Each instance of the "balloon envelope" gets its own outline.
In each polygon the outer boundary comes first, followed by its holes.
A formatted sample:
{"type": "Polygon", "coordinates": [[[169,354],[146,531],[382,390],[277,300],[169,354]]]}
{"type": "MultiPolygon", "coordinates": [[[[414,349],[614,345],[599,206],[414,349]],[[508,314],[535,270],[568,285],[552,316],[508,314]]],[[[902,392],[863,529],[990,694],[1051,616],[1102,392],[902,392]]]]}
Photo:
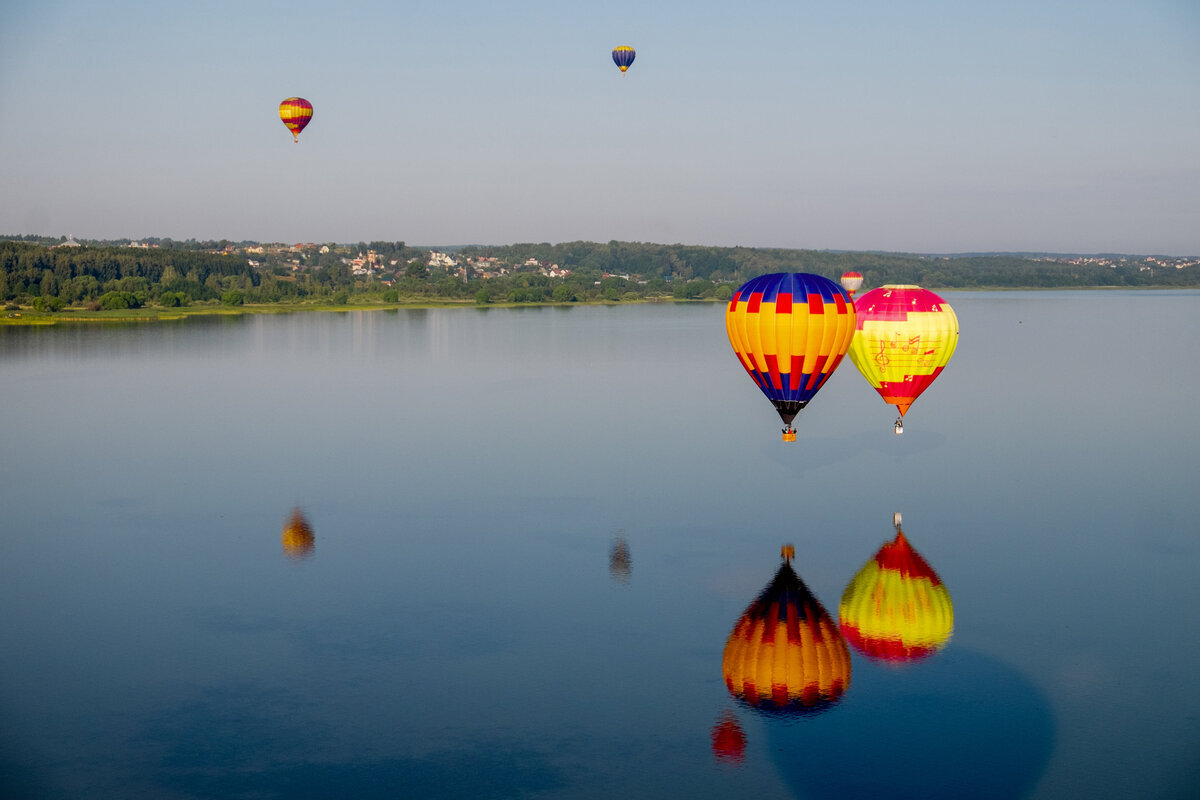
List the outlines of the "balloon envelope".
{"type": "Polygon", "coordinates": [[[291,97],[282,101],[279,107],[279,115],[281,120],[293,135],[294,141],[298,141],[298,134],[307,126],[313,115],[313,106],[306,100],[299,97],[291,97]]]}
{"type": "Polygon", "coordinates": [[[886,285],[865,293],[855,301],[857,317],[855,334],[849,348],[850,358],[861,373],[889,405],[896,405],[902,417],[914,401],[941,373],[955,351],[958,339],[958,320],[952,308],[937,294],[913,285],[886,285]]]}
{"type": "Polygon", "coordinates": [[[804,273],[776,273],[757,277],[745,283],[733,294],[726,312],[726,327],[729,340],[744,369],[775,407],[784,423],[789,425],[800,410],[804,408],[838,366],[850,345],[855,329],[855,307],[848,294],[837,284],[822,276],[804,273]]]}
{"type": "Polygon", "coordinates": [[[842,286],[852,298],[856,291],[860,288],[864,280],[862,274],[856,271],[846,271],[841,277],[840,282],[842,286]]]}
{"type": "Polygon", "coordinates": [[[612,54],[613,61],[618,67],[622,73],[625,73],[634,60],[636,55],[634,48],[629,46],[619,46],[613,49],[612,54]]]}
{"type": "Polygon", "coordinates": [[[949,593],[937,574],[911,545],[899,529],[894,540],[884,544],[853,578],[844,591],[839,608],[839,619],[842,635],[857,650],[872,659],[892,663],[909,662],[925,658],[944,648],[953,633],[953,607],[949,593]]]}
{"type": "Polygon", "coordinates": [[[800,715],[819,713],[838,701],[850,683],[851,662],[847,645],[827,612],[785,560],[773,580],[738,620],[725,645],[722,663],[723,676],[730,695],[767,714],[800,715]]]}

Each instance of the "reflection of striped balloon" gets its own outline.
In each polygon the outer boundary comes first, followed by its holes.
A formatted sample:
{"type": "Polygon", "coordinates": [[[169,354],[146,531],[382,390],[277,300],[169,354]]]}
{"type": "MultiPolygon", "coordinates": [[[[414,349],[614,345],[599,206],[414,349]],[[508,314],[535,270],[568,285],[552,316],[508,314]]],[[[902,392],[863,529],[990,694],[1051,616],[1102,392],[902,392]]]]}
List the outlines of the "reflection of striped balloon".
{"type": "Polygon", "coordinates": [[[839,618],[842,634],[858,650],[872,659],[890,662],[904,662],[922,659],[942,649],[951,637],[953,629],[953,609],[950,595],[938,576],[911,546],[902,532],[898,531],[894,541],[884,544],[877,553],[855,576],[845,590],[839,608],[839,618]]]}
{"type": "Polygon", "coordinates": [[[775,406],[785,424],[790,424],[798,412],[803,409],[841,362],[855,333],[855,305],[839,285],[822,276],[803,273],[776,273],[755,278],[742,285],[732,296],[726,314],[726,327],[729,340],[743,367],[761,390],[775,406]]]}
{"type": "Polygon", "coordinates": [[[820,712],[838,700],[849,685],[851,669],[849,651],[833,620],[788,564],[784,563],[771,583],[750,606],[736,624],[725,645],[722,669],[727,688],[732,695],[760,711],[803,714],[820,712]]]}
{"type": "Polygon", "coordinates": [[[849,355],[857,368],[888,404],[896,405],[902,417],[914,401],[940,374],[955,351],[959,333],[957,317],[949,305],[936,293],[911,285],[886,285],[867,292],[856,300],[857,329],[849,348],[849,355]]]}
{"type": "Polygon", "coordinates": [[[315,546],[315,536],[313,530],[301,511],[297,507],[286,522],[282,530],[282,544],[284,552],[290,557],[299,559],[311,555],[315,546]]]}
{"type": "Polygon", "coordinates": [[[625,73],[634,60],[636,55],[634,48],[629,46],[619,46],[613,49],[612,54],[613,61],[619,68],[622,73],[625,73]]]}
{"type": "Polygon", "coordinates": [[[292,97],[282,101],[279,107],[279,115],[281,120],[293,135],[294,141],[298,141],[298,134],[306,127],[313,115],[313,107],[307,100],[297,97],[292,97]]]}

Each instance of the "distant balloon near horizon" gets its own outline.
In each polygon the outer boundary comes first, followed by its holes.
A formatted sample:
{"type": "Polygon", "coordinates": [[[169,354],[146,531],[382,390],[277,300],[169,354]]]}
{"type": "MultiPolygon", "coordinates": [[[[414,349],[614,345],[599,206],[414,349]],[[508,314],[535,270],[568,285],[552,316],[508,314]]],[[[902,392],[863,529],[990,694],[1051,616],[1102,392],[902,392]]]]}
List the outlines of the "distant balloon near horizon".
{"type": "Polygon", "coordinates": [[[959,333],[958,320],[952,308],[936,293],[914,285],[886,285],[867,292],[854,302],[857,318],[855,334],[849,348],[849,356],[862,375],[888,404],[896,406],[900,414],[895,423],[895,433],[903,433],[903,418],[910,406],[939,376],[955,351],[959,333]]]}
{"type": "Polygon", "coordinates": [[[794,418],[808,403],[839,365],[854,337],[856,315],[854,302],[838,284],[822,276],[805,273],[774,273],[751,279],[732,294],[725,317],[728,338],[741,364],[754,382],[775,407],[784,424],[782,441],[795,442],[794,418]]]}
{"type": "Polygon", "coordinates": [[[863,285],[863,276],[860,272],[854,271],[846,271],[841,277],[840,282],[842,286],[852,298],[857,290],[863,285]]]}
{"type": "Polygon", "coordinates": [[[311,120],[313,113],[313,108],[310,102],[301,97],[290,97],[280,103],[279,112],[280,119],[292,134],[294,142],[298,142],[298,136],[311,120]]]}
{"type": "Polygon", "coordinates": [[[612,59],[621,72],[625,73],[634,60],[636,55],[635,49],[630,46],[618,46],[612,50],[612,59]]]}

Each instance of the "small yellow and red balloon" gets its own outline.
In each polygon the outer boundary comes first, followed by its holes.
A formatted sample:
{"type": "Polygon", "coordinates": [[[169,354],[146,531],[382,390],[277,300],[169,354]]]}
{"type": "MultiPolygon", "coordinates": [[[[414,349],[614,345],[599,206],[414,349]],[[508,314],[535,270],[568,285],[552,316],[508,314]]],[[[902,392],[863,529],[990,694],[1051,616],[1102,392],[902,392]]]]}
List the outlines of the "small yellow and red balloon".
{"type": "Polygon", "coordinates": [[[298,136],[311,120],[313,113],[313,108],[310,102],[301,97],[290,97],[281,102],[279,108],[279,115],[282,122],[293,135],[294,142],[298,142],[298,136]]]}

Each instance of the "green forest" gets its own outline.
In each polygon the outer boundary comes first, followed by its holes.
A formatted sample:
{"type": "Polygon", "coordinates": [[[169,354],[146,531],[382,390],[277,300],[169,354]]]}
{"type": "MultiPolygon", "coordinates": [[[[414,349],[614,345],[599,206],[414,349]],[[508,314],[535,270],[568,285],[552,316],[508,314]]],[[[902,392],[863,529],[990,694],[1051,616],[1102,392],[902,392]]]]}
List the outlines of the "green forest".
{"type": "Polygon", "coordinates": [[[1200,259],[1130,256],[1047,256],[987,255],[945,256],[736,247],[732,248],[624,242],[584,242],[472,246],[436,250],[383,241],[348,244],[263,245],[253,242],[148,240],[129,247],[107,242],[78,243],[35,237],[10,237],[0,241],[0,303],[9,311],[109,310],[257,304],[365,305],[442,302],[488,304],[727,299],[735,287],[752,277],[771,272],[812,272],[835,279],[851,269],[864,274],[863,290],[889,283],[917,284],[932,289],[1143,287],[1178,288],[1200,286],[1200,259]]]}

